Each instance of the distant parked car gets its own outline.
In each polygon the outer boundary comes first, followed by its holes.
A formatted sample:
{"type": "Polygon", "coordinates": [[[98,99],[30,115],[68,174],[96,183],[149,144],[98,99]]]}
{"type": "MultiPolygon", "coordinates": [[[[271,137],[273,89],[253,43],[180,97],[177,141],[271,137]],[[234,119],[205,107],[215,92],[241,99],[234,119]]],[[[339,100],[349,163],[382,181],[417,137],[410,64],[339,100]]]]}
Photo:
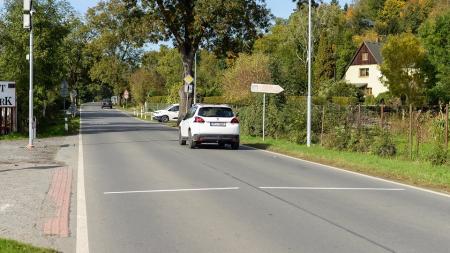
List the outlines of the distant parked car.
{"type": "Polygon", "coordinates": [[[179,132],[179,144],[185,146],[186,142],[191,149],[202,143],[216,143],[221,147],[225,146],[225,144],[231,144],[231,149],[239,149],[240,141],[240,130],[239,121],[229,106],[225,105],[196,104],[192,107],[184,118],[180,123],[179,132]]]}
{"type": "Polygon", "coordinates": [[[113,109],[112,108],[113,106],[111,100],[109,99],[105,99],[102,101],[102,105],[101,107],[102,109],[107,108],[113,109]]]}
{"type": "Polygon", "coordinates": [[[172,104],[167,107],[161,110],[156,110],[158,111],[153,112],[153,119],[158,121],[161,122],[175,121],[178,119],[179,109],[179,104],[172,104]]]}

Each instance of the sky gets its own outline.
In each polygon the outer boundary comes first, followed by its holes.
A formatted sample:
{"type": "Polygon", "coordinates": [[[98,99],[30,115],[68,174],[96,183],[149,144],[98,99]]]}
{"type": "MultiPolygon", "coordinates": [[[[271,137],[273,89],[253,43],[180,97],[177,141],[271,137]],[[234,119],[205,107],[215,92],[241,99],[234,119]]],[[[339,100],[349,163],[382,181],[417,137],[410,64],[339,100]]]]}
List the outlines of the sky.
{"type": "MultiPolygon", "coordinates": [[[[266,0],[268,7],[276,17],[287,18],[289,17],[296,5],[290,0],[266,0]]],[[[99,0],[69,0],[73,7],[81,14],[85,14],[88,8],[96,5],[99,0]]],[[[353,0],[340,0],[339,2],[342,4],[351,2],[353,0]]],[[[4,0],[0,0],[0,9],[5,1],[4,0]]],[[[325,0],[326,3],[329,0],[325,0]]]]}
{"type": "MultiPolygon", "coordinates": [[[[295,3],[292,2],[292,0],[266,0],[266,1],[268,7],[276,17],[288,18],[295,8],[295,3]]],[[[89,7],[94,7],[100,0],[68,0],[78,13],[84,15],[89,7]]],[[[157,49],[160,47],[156,45],[149,45],[151,49],[157,49]]],[[[340,3],[343,4],[346,2],[350,2],[353,0],[339,0],[340,3]]],[[[4,1],[5,0],[0,0],[0,10],[2,6],[4,1]]],[[[325,0],[325,2],[329,2],[329,0],[325,0]]]]}
{"type": "MultiPolygon", "coordinates": [[[[273,14],[278,17],[287,18],[289,17],[295,7],[295,4],[291,1],[293,0],[267,0],[267,4],[270,9],[271,9],[273,14]]],[[[84,14],[89,7],[91,7],[95,6],[98,1],[96,0],[69,0],[69,1],[75,8],[79,13],[84,14]]],[[[1,3],[2,0],[0,0],[1,3]]]]}

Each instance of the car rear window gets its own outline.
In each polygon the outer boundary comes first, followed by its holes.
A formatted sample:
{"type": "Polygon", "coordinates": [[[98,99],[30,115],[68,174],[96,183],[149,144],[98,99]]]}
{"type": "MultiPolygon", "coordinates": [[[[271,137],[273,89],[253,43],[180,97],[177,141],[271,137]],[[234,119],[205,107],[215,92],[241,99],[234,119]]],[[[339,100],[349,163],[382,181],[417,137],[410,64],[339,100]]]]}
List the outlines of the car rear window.
{"type": "Polygon", "coordinates": [[[233,112],[231,108],[223,107],[202,107],[201,109],[200,107],[198,114],[199,116],[208,117],[221,117],[230,118],[234,116],[233,112]]]}

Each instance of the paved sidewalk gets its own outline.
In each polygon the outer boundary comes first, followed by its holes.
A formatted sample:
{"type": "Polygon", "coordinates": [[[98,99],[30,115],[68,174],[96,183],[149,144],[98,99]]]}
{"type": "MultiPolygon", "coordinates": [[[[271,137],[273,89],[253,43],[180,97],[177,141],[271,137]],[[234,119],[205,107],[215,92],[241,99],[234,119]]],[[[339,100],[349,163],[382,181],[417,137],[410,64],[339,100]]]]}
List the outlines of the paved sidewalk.
{"type": "Polygon", "coordinates": [[[69,223],[75,215],[72,211],[74,207],[73,196],[75,192],[73,174],[75,176],[78,136],[63,137],[42,139],[35,142],[35,148],[31,151],[26,149],[27,140],[13,141],[0,141],[0,237],[13,239],[39,246],[53,248],[63,252],[74,252],[75,240],[71,230],[74,225],[69,223]]]}

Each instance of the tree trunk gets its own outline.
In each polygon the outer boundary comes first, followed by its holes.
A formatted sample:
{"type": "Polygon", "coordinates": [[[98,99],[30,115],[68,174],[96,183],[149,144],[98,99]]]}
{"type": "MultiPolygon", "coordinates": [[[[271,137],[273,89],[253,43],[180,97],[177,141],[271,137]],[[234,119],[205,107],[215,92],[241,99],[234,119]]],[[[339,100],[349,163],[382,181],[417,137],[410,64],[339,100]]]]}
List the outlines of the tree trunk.
{"type": "MultiPolygon", "coordinates": [[[[190,92],[185,92],[185,88],[188,84],[183,79],[183,84],[180,88],[178,92],[180,98],[180,102],[179,105],[180,105],[178,121],[177,123],[179,124],[186,114],[191,107],[192,105],[193,100],[193,96],[190,92]]],[[[194,51],[188,52],[181,50],[184,72],[184,77],[189,76],[187,75],[193,76],[194,58],[195,53],[194,51]]]]}

